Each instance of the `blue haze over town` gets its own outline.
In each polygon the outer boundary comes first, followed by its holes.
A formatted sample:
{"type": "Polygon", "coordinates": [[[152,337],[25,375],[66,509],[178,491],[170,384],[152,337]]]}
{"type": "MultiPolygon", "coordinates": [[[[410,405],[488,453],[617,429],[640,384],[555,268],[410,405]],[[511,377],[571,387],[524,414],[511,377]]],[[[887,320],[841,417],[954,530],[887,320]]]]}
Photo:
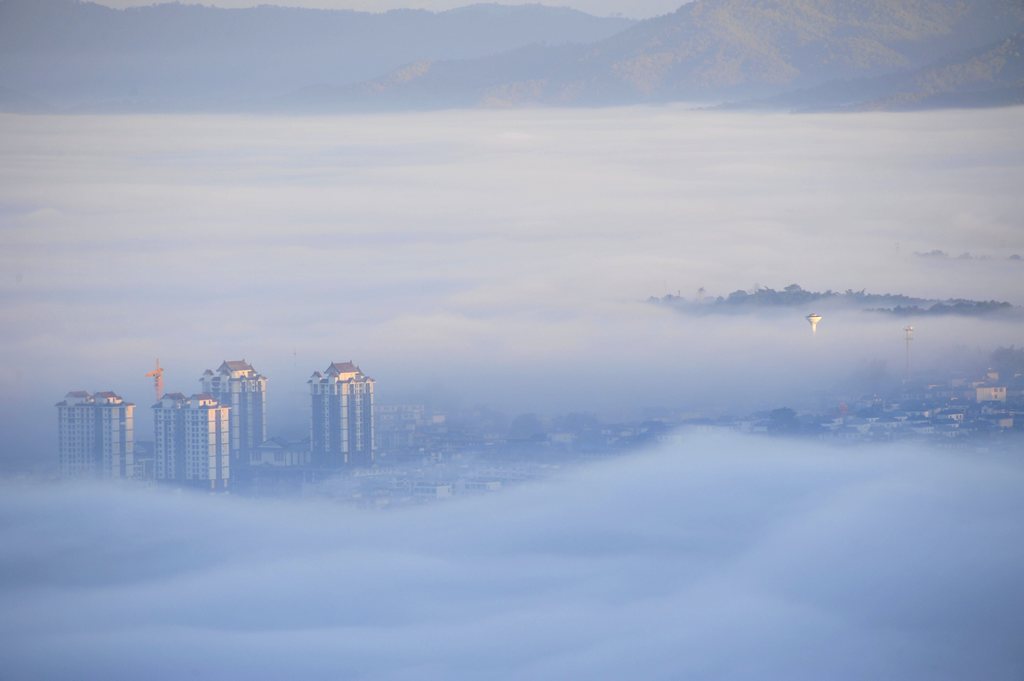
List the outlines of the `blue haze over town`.
{"type": "Polygon", "coordinates": [[[142,1],[0,0],[0,679],[1008,679],[1024,677],[1024,7],[1018,0],[697,0],[689,2],[598,0],[494,4],[296,0],[156,4],[142,1]]]}

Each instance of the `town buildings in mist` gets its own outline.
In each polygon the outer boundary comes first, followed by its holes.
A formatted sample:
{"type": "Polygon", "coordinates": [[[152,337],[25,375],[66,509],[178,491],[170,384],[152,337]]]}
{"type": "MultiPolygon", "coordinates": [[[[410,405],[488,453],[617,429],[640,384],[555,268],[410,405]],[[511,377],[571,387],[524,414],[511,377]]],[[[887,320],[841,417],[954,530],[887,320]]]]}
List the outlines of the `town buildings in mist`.
{"type": "Polygon", "coordinates": [[[309,383],[308,420],[309,436],[298,446],[284,439],[267,440],[266,412],[268,379],[243,360],[225,360],[215,373],[207,369],[199,380],[205,391],[188,396],[177,392],[163,393],[152,407],[154,438],[146,454],[134,457],[134,406],[111,392],[93,394],[73,390],[58,405],[58,455],[60,475],[69,478],[112,478],[146,480],[185,485],[214,491],[230,489],[233,479],[247,483],[247,473],[260,464],[297,466],[328,472],[373,465],[376,445],[374,389],[375,382],[351,362],[332,362],[325,372],[315,372],[309,383]]]}
{"type": "MultiPolygon", "coordinates": [[[[849,444],[908,442],[967,452],[992,454],[1019,451],[1024,431],[1024,349],[1000,348],[990,354],[988,370],[964,374],[951,369],[911,368],[911,342],[907,340],[905,372],[901,377],[878,375],[857,390],[818,394],[816,409],[797,411],[785,405],[749,414],[738,407],[717,417],[672,406],[648,410],[641,421],[606,421],[590,413],[573,412],[551,417],[526,412],[512,418],[489,409],[447,412],[409,403],[375,404],[375,382],[351,362],[335,362],[309,380],[309,437],[297,439],[276,435],[256,445],[243,459],[231,457],[234,410],[208,394],[167,393],[153,407],[155,441],[135,443],[134,456],[113,465],[81,465],[81,461],[111,461],[110,447],[99,444],[82,454],[79,441],[65,436],[80,427],[65,403],[58,404],[61,435],[61,474],[67,478],[117,478],[257,496],[327,495],[339,501],[378,509],[503,489],[507,485],[544,476],[541,465],[561,465],[625,454],[639,448],[675,441],[682,431],[727,431],[849,444]]],[[[228,361],[223,364],[243,374],[262,377],[245,361],[228,361]]],[[[87,418],[111,423],[94,412],[88,393],[68,393],[90,408],[87,418]]],[[[133,450],[130,416],[127,432],[121,421],[121,449],[133,450]]],[[[101,393],[108,405],[120,405],[114,393],[101,393]]]]}
{"type": "MultiPolygon", "coordinates": [[[[639,418],[645,408],[668,404],[715,414],[780,405],[809,409],[817,391],[860,379],[876,360],[902,368],[904,318],[859,312],[829,313],[813,346],[802,308],[695,319],[643,303],[651,294],[702,288],[719,293],[797,281],[811,289],[898,291],[912,296],[1024,302],[1024,267],[1010,255],[1024,253],[1020,229],[1021,109],[849,115],[755,116],[669,107],[302,118],[211,116],[3,116],[0,135],[3,248],[0,420],[6,469],[56,468],[53,403],[71,387],[113,388],[134,403],[153,393],[142,373],[157,355],[168,369],[169,388],[191,395],[210,357],[231,357],[238,347],[276,384],[268,404],[269,435],[308,436],[308,376],[344,337],[348,352],[378,379],[383,401],[422,402],[448,412],[483,404],[509,414],[590,411],[610,420],[639,418]],[[973,258],[917,256],[937,250],[973,258]],[[195,337],[196,324],[218,332],[195,337]]],[[[983,361],[986,348],[1020,344],[1020,325],[1002,318],[965,319],[946,316],[922,320],[915,349],[921,366],[983,361]]],[[[148,407],[135,412],[139,439],[153,432],[148,407]]]]}

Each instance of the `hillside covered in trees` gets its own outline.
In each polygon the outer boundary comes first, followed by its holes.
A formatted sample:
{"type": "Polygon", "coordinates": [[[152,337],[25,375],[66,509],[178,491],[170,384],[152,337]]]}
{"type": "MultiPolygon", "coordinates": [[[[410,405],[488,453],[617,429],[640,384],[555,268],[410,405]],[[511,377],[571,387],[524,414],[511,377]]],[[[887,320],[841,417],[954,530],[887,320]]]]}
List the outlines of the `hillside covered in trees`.
{"type": "Polygon", "coordinates": [[[829,290],[820,292],[806,290],[794,283],[780,290],[760,286],[750,291],[737,290],[725,296],[709,296],[702,288],[693,299],[671,294],[660,297],[650,297],[649,302],[693,314],[726,313],[744,313],[761,309],[786,308],[843,308],[903,316],[926,316],[947,315],[976,316],[1019,312],[1018,308],[1005,301],[980,301],[957,298],[944,300],[921,298],[892,293],[869,293],[864,290],[848,290],[841,292],[829,290]]]}

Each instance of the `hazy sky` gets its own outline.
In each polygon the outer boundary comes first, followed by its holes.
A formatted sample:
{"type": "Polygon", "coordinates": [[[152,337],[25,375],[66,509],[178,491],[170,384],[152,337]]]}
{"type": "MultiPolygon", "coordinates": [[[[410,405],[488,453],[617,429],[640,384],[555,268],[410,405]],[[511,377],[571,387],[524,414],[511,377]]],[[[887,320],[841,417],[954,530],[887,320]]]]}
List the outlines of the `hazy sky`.
{"type": "MultiPolygon", "coordinates": [[[[761,315],[690,318],[642,303],[649,296],[704,287],[714,295],[761,286],[892,291],[926,297],[967,297],[1024,303],[1024,264],[1007,256],[1024,253],[1020,186],[1024,186],[1024,109],[815,116],[728,114],[668,108],[462,112],[359,117],[0,116],[0,425],[9,456],[35,449],[52,456],[54,405],[69,389],[115,390],[139,404],[138,437],[150,434],[151,384],[143,376],[158,356],[167,370],[167,390],[194,392],[201,372],[227,359],[247,359],[270,378],[270,431],[300,434],[306,429],[306,378],[333,360],[354,360],[377,379],[381,401],[430,399],[443,408],[484,403],[515,413],[593,410],[608,416],[636,416],[646,407],[666,406],[698,413],[776,406],[831,407],[835,387],[880,359],[898,374],[902,365],[904,319],[859,313],[828,314],[812,340],[801,309],[761,315]],[[988,257],[968,260],[916,257],[933,249],[988,257]]],[[[1021,342],[1021,325],[962,319],[919,319],[914,350],[921,366],[1021,342]]]]}
{"type": "Polygon", "coordinates": [[[624,457],[495,495],[389,512],[361,512],[326,502],[249,500],[126,486],[0,484],[0,653],[5,675],[19,679],[274,679],[395,681],[416,679],[663,680],[710,678],[726,681],[1017,680],[1024,665],[1024,546],[1024,475],[1018,461],[880,446],[867,449],[705,436],[646,454],[624,457]]]}
{"type": "MultiPolygon", "coordinates": [[[[348,9],[364,11],[384,11],[403,8],[418,8],[439,11],[480,3],[464,0],[236,0],[204,0],[200,2],[186,2],[182,4],[200,4],[223,7],[249,7],[264,4],[283,6],[309,7],[335,9],[348,9]]],[[[573,8],[600,16],[618,14],[629,17],[642,18],[673,12],[687,0],[578,0],[502,0],[499,4],[509,5],[536,4],[573,8]]],[[[96,3],[118,8],[158,4],[154,0],[96,0],[96,3]]]]}

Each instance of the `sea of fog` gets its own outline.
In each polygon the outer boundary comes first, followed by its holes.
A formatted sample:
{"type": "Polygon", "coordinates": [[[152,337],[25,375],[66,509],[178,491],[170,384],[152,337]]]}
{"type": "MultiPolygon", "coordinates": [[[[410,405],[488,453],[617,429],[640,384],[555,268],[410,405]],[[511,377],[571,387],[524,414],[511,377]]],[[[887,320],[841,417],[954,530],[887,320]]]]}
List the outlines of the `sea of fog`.
{"type": "MultiPolygon", "coordinates": [[[[666,293],[722,295],[757,286],[869,291],[1024,302],[1023,236],[1024,108],[899,114],[787,115],[730,114],[667,107],[292,118],[215,116],[0,116],[0,435],[4,456],[53,460],[54,405],[69,389],[115,390],[139,405],[137,438],[149,434],[152,385],[144,376],[157,357],[166,368],[167,390],[193,392],[203,369],[244,357],[269,377],[271,432],[301,433],[305,426],[305,380],[333,360],[354,360],[377,381],[380,402],[424,401],[443,409],[484,403],[512,414],[593,410],[609,417],[631,417],[645,407],[667,406],[697,413],[805,405],[808,398],[880,365],[898,375],[903,367],[903,319],[855,312],[827,316],[813,339],[801,308],[747,316],[688,317],[643,302],[666,293]]],[[[994,346],[1024,343],[1019,322],[921,318],[914,347],[916,367],[941,367],[952,358],[982,359],[994,346]]]]}
{"type": "Polygon", "coordinates": [[[496,494],[389,512],[364,512],[324,502],[254,500],[177,493],[132,485],[1,483],[0,495],[0,676],[18,680],[105,679],[388,680],[573,679],[862,681],[1019,680],[1024,674],[1024,473],[1019,461],[943,454],[901,446],[831,449],[818,444],[685,434],[677,444],[580,468],[496,494]]]}

